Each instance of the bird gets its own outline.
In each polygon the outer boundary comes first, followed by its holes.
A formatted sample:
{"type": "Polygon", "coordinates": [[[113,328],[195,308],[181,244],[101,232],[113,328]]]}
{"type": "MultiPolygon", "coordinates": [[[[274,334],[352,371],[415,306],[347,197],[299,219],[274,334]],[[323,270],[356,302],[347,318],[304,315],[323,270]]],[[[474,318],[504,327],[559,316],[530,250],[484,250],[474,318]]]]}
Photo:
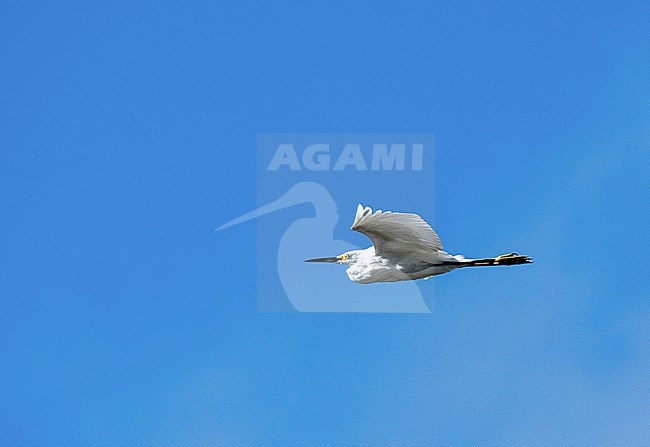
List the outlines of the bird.
{"type": "Polygon", "coordinates": [[[306,259],[308,263],[334,263],[347,266],[346,274],[351,281],[362,284],[416,280],[446,273],[459,268],[485,266],[506,266],[533,263],[531,258],[512,252],[492,258],[469,259],[461,255],[452,255],[443,250],[440,238],[427,222],[418,214],[377,210],[373,212],[371,208],[359,204],[351,229],[367,236],[373,244],[364,250],[349,250],[337,256],[306,259]]]}

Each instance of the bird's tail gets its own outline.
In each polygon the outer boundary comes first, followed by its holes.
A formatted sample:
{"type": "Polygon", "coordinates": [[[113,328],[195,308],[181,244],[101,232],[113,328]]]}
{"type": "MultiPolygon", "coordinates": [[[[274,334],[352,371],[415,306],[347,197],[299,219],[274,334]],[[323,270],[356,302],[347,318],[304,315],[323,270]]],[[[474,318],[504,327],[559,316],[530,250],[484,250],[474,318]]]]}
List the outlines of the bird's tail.
{"type": "Polygon", "coordinates": [[[508,265],[514,265],[532,263],[532,259],[526,256],[520,255],[516,253],[509,253],[494,258],[474,259],[469,259],[462,261],[463,267],[470,266],[485,266],[508,265]]]}

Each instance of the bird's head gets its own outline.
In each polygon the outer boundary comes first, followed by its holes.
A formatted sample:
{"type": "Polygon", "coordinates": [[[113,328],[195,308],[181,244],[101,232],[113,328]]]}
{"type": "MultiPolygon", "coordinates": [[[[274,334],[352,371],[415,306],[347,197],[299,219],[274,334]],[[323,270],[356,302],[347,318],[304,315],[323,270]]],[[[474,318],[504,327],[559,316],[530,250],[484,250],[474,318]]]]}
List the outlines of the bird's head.
{"type": "Polygon", "coordinates": [[[304,262],[313,262],[336,263],[346,265],[350,265],[354,263],[358,256],[358,250],[352,250],[354,251],[349,251],[337,256],[331,257],[318,258],[308,259],[304,262]]]}

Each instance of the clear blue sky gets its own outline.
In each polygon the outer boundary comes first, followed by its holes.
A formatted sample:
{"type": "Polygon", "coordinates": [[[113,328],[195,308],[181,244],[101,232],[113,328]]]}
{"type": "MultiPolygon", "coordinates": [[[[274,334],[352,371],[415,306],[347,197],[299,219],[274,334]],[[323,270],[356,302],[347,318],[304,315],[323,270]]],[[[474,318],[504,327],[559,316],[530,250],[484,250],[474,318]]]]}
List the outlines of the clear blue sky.
{"type": "Polygon", "coordinates": [[[180,2],[8,2],[0,4],[0,435],[0,445],[104,446],[129,445],[647,445],[650,439],[650,290],[648,267],[650,210],[650,7],[644,2],[512,3],[437,3],[284,4],[272,7],[252,3],[180,2]],[[256,313],[254,221],[216,234],[213,228],[256,207],[255,146],[258,132],[429,132],[436,135],[436,227],[449,251],[486,257],[514,249],[535,258],[533,267],[461,270],[421,284],[434,313],[426,315],[256,313]]]}

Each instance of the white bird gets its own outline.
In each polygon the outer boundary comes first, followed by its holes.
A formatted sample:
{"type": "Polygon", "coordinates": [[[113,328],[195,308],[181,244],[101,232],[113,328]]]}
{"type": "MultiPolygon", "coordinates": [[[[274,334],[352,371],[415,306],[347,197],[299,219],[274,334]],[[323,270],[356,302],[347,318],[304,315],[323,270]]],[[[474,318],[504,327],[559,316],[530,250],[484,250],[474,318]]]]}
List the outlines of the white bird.
{"type": "Polygon", "coordinates": [[[351,229],[364,234],[370,239],[373,245],[363,250],[352,250],[334,257],[308,259],[304,262],[323,262],[336,263],[348,266],[346,272],[350,280],[359,283],[390,282],[421,279],[449,272],[455,269],[472,266],[514,265],[532,263],[531,258],[513,253],[505,254],[494,258],[468,259],[460,255],[451,255],[443,250],[439,237],[429,225],[417,214],[385,211],[378,210],[373,213],[372,209],[359,204],[357,210],[354,222],[351,229]]]}

